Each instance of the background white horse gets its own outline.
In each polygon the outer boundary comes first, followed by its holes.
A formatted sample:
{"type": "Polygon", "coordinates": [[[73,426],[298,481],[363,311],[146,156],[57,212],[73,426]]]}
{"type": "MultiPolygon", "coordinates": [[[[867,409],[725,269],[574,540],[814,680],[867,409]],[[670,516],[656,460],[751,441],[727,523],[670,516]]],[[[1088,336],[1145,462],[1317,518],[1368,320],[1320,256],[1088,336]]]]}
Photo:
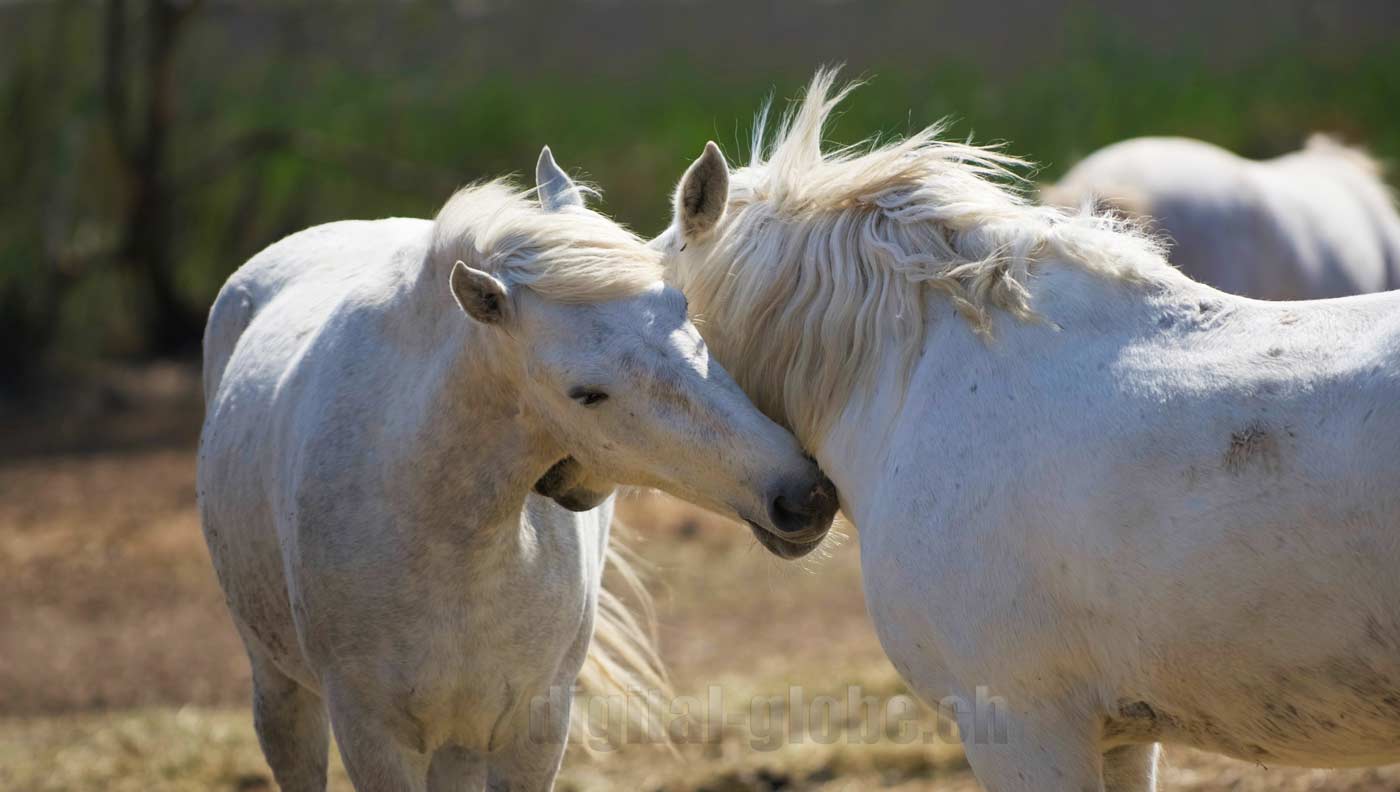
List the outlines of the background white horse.
{"type": "Polygon", "coordinates": [[[838,485],[844,510],[858,527],[867,603],[884,647],[904,679],[928,702],[1001,697],[1007,740],[975,709],[959,710],[961,731],[971,767],[989,790],[1146,790],[1155,786],[1156,741],[1182,743],[1266,764],[1368,765],[1400,760],[1400,405],[1400,294],[1383,294],[1307,303],[1264,303],[1219,292],[1173,270],[1150,240],[1120,228],[1116,219],[1031,206],[1001,184],[1011,157],[937,140],[932,129],[886,146],[822,152],[822,126],[844,92],[831,96],[832,74],[821,74],[771,146],[732,174],[713,143],[680,181],[674,226],[657,239],[715,354],[765,412],[795,431],[838,485]]]}
{"type": "MultiPolygon", "coordinates": [[[[545,150],[539,168],[541,205],[497,183],[463,189],[431,221],[403,219],[333,223],[294,234],[250,260],[225,285],[210,315],[206,337],[207,417],[200,448],[199,493],[206,539],[253,669],[255,720],[263,750],[282,790],[320,790],[326,784],[327,712],[351,778],[359,789],[548,789],[559,767],[569,722],[569,697],[590,643],[612,508],[612,481],[653,486],[748,522],[764,545],[784,558],[803,555],[824,537],[837,506],[829,483],[790,435],[761,415],[706,352],[678,292],[661,284],[658,257],[629,233],[584,208],[578,191],[545,150]]],[[[647,647],[634,640],[605,670],[623,687],[658,681],[647,647]]]]}
{"type": "Polygon", "coordinates": [[[1211,144],[1184,138],[1139,138],[1116,143],[1094,153],[1072,168],[1059,183],[1042,189],[1042,199],[1071,209],[1085,203],[1144,221],[1170,240],[1169,259],[1189,276],[1229,292],[1262,299],[1315,299],[1400,288],[1400,218],[1378,163],[1362,151],[1344,146],[1324,135],[1314,135],[1302,150],[1265,161],[1250,161],[1211,144]]]}

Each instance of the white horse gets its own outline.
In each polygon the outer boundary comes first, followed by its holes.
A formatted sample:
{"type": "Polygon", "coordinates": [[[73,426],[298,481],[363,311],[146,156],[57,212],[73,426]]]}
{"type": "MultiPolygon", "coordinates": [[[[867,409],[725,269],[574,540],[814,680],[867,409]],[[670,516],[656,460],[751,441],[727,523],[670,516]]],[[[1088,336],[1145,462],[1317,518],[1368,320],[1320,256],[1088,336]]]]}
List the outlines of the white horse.
{"type": "MultiPolygon", "coordinates": [[[[781,557],[796,557],[817,546],[837,509],[830,484],[789,434],[760,414],[707,353],[678,292],[660,283],[659,257],[629,233],[583,207],[580,193],[545,151],[539,166],[541,205],[497,182],[463,189],[431,221],[410,219],[331,223],[294,234],[249,260],[224,286],[210,314],[205,347],[207,418],[202,435],[198,483],[204,530],[217,572],[252,663],[256,729],[275,778],[286,792],[325,788],[328,715],[353,783],[362,790],[549,789],[560,764],[569,718],[568,696],[591,644],[615,481],[658,488],[748,522],[762,543],[781,557]]],[[[622,686],[656,681],[633,629],[632,656],[613,657],[611,673],[622,686]]]]}
{"type": "Polygon", "coordinates": [[[1184,138],[1141,138],[1120,142],[1095,152],[1042,192],[1043,201],[1067,208],[1089,203],[1144,221],[1171,241],[1170,260],[1189,276],[1229,292],[1261,299],[1316,299],[1400,288],[1400,217],[1375,159],[1322,135],[1314,135],[1302,150],[1266,161],[1249,161],[1208,143],[1184,138]]]}
{"type": "Polygon", "coordinates": [[[686,293],[712,351],[766,413],[795,431],[837,485],[844,511],[858,528],[867,602],[884,648],[908,684],[928,702],[1001,697],[1004,722],[987,724],[988,712],[959,711],[970,766],[989,790],[1149,790],[1155,785],[1156,741],[1185,744],[1266,764],[1369,765],[1400,760],[1400,321],[1400,294],[1382,294],[1306,303],[1268,303],[1222,293],[1173,270],[1150,240],[1123,228],[1116,219],[1032,206],[1002,185],[1011,158],[970,146],[935,141],[933,129],[882,147],[821,151],[822,123],[845,92],[830,96],[832,74],[820,74],[772,146],[732,173],[711,143],[676,192],[676,222],[654,244],[666,252],[669,275],[686,293]]]}

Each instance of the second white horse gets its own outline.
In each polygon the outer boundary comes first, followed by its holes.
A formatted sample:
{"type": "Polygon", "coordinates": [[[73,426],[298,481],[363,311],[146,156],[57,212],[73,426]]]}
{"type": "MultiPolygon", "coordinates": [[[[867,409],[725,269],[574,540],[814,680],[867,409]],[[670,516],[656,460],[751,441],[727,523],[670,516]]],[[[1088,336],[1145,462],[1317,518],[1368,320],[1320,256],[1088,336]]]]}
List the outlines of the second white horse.
{"type": "Polygon", "coordinates": [[[1104,147],[1073,167],[1059,183],[1042,189],[1042,199],[1071,209],[1085,203],[1145,221],[1168,240],[1170,261],[1194,279],[1236,294],[1263,299],[1319,299],[1400,288],[1400,219],[1378,163],[1363,152],[1317,134],[1299,151],[1264,161],[1247,160],[1206,142],[1182,138],[1136,138],[1104,147]]]}

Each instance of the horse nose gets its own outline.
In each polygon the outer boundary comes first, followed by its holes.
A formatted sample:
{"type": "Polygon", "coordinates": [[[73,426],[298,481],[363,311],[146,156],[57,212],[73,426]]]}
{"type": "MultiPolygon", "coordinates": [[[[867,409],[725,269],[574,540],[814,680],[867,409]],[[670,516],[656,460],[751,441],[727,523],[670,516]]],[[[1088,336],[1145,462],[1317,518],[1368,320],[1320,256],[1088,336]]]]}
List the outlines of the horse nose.
{"type": "Polygon", "coordinates": [[[835,486],[823,475],[819,474],[815,482],[810,478],[790,482],[779,488],[779,493],[770,501],[768,509],[770,521],[778,532],[789,538],[818,537],[829,529],[839,505],[835,486]]]}

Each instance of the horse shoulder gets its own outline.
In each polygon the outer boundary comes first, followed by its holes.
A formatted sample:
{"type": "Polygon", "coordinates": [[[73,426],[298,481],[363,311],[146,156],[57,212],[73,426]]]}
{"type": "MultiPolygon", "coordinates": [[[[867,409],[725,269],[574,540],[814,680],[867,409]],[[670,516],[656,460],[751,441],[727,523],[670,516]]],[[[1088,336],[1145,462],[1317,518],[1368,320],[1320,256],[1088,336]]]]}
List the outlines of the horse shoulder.
{"type": "MultiPolygon", "coordinates": [[[[1033,426],[1038,407],[1027,402],[1028,392],[1003,362],[951,348],[963,334],[955,330],[930,342],[941,354],[925,357],[910,379],[905,402],[882,455],[877,494],[855,519],[860,528],[864,588],[880,640],[895,663],[932,702],[952,692],[949,673],[964,664],[991,663],[998,668],[983,667],[984,680],[1013,669],[1009,653],[992,660],[978,647],[991,635],[1007,628],[1025,639],[1017,651],[1048,658],[1053,643],[1035,629],[1034,602],[1018,600],[1018,593],[1043,576],[1038,568],[1049,561],[1036,554],[1028,524],[1043,530],[1046,503],[1034,495],[1038,463],[1037,444],[1058,442],[1033,426]]],[[[968,333],[968,346],[984,343],[968,333]]]]}

